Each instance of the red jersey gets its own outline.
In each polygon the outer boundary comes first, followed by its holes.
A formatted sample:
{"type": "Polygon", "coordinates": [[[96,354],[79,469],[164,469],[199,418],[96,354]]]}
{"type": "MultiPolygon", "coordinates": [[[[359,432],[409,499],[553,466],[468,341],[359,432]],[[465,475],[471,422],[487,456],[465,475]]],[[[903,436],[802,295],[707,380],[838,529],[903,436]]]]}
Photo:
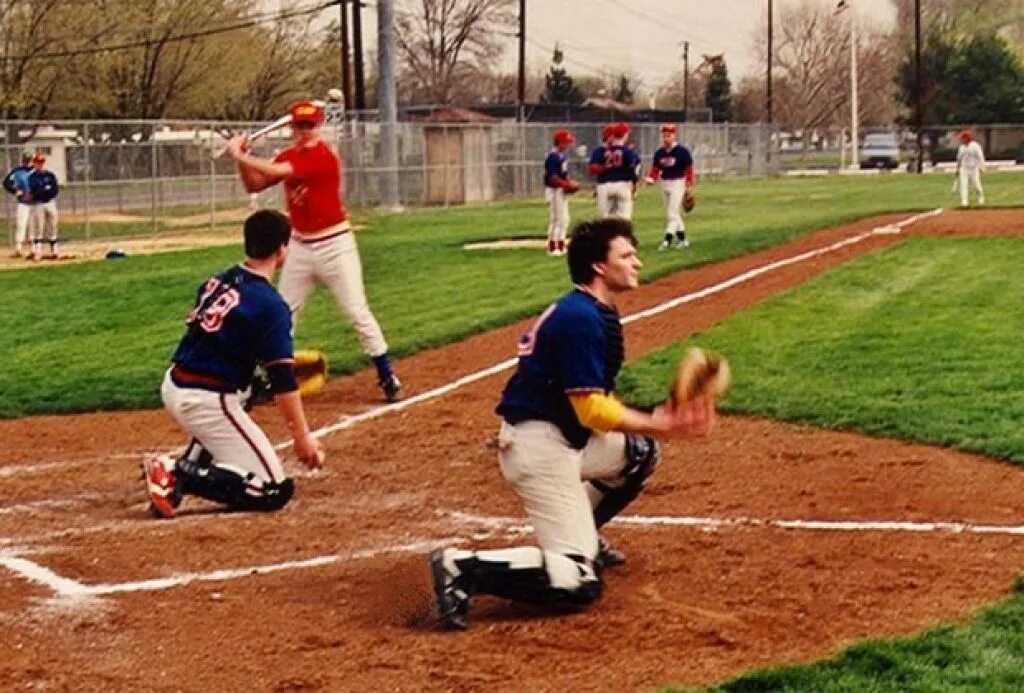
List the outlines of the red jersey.
{"type": "Polygon", "coordinates": [[[294,172],[283,180],[289,215],[294,230],[299,233],[315,233],[345,221],[347,216],[341,197],[341,180],[342,164],[339,156],[329,144],[322,140],[311,146],[292,146],[275,156],[275,162],[289,162],[294,172]]]}

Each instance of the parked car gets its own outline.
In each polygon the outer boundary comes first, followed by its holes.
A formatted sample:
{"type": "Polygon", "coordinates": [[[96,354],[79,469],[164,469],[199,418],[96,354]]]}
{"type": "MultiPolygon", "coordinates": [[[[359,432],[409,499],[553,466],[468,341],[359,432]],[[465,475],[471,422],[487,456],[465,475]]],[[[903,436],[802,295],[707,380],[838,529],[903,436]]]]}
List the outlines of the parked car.
{"type": "Polygon", "coordinates": [[[888,169],[898,169],[900,158],[900,151],[896,136],[891,133],[872,133],[866,135],[859,154],[859,164],[861,169],[881,168],[888,169]]]}

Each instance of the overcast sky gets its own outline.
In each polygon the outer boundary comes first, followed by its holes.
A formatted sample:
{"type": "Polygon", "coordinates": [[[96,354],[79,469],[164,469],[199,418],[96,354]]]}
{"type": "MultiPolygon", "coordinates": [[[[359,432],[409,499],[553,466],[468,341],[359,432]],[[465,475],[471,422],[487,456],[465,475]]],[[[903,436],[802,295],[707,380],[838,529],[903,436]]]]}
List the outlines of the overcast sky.
{"type": "MultiPolygon", "coordinates": [[[[527,0],[527,59],[529,72],[546,71],[556,41],[563,48],[570,75],[598,74],[608,69],[632,72],[642,79],[645,89],[655,89],[682,64],[683,41],[690,41],[690,66],[699,64],[701,54],[725,53],[730,73],[734,80],[749,74],[762,74],[763,67],[755,62],[751,49],[753,32],[763,30],[767,0],[527,0]]],[[[896,18],[891,0],[847,0],[854,8],[861,22],[890,27],[896,18]]],[[[372,3],[362,11],[368,47],[376,45],[376,5],[372,3]]],[[[517,61],[517,38],[509,36],[502,66],[504,71],[515,72],[517,61]]],[[[801,0],[774,0],[776,21],[781,7],[801,0]]],[[[839,0],[810,0],[833,8],[839,0]]],[[[396,0],[396,5],[402,6],[419,0],[396,0]]]]}

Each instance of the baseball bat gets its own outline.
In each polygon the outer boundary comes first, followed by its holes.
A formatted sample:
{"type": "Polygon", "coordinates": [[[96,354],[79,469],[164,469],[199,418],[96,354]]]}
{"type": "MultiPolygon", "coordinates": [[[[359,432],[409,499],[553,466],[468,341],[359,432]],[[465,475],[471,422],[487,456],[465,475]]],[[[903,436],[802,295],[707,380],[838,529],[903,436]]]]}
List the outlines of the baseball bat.
{"type": "MultiPolygon", "coordinates": [[[[290,124],[292,120],[292,116],[288,114],[281,117],[269,124],[253,132],[248,136],[251,142],[260,139],[270,133],[280,129],[290,124]]],[[[222,157],[227,151],[227,144],[215,152],[213,158],[217,159],[222,157]]]]}

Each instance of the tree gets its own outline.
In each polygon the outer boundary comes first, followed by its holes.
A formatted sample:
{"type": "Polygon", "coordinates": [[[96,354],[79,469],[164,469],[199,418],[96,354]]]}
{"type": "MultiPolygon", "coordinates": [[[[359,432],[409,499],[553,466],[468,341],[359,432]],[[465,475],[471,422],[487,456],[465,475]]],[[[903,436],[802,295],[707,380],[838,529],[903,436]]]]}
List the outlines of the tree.
{"type": "Polygon", "coordinates": [[[545,77],[545,86],[540,98],[540,102],[546,104],[562,104],[577,105],[583,103],[585,97],[574,83],[572,78],[562,66],[564,54],[556,45],[552,58],[552,63],[548,73],[545,77]]]}
{"type": "Polygon", "coordinates": [[[706,104],[712,111],[713,122],[726,122],[732,119],[731,92],[731,85],[728,75],[727,67],[723,55],[709,57],[711,69],[706,88],[706,104]]]}
{"type": "Polygon", "coordinates": [[[630,78],[624,74],[620,74],[618,81],[618,85],[614,97],[616,101],[626,104],[633,104],[635,97],[635,88],[631,84],[630,78]]]}
{"type": "Polygon", "coordinates": [[[396,9],[396,39],[401,61],[400,76],[403,98],[407,102],[450,103],[461,98],[460,89],[484,68],[492,71],[507,42],[502,36],[515,26],[515,17],[510,10],[514,0],[421,0],[410,9],[396,9]]]}

